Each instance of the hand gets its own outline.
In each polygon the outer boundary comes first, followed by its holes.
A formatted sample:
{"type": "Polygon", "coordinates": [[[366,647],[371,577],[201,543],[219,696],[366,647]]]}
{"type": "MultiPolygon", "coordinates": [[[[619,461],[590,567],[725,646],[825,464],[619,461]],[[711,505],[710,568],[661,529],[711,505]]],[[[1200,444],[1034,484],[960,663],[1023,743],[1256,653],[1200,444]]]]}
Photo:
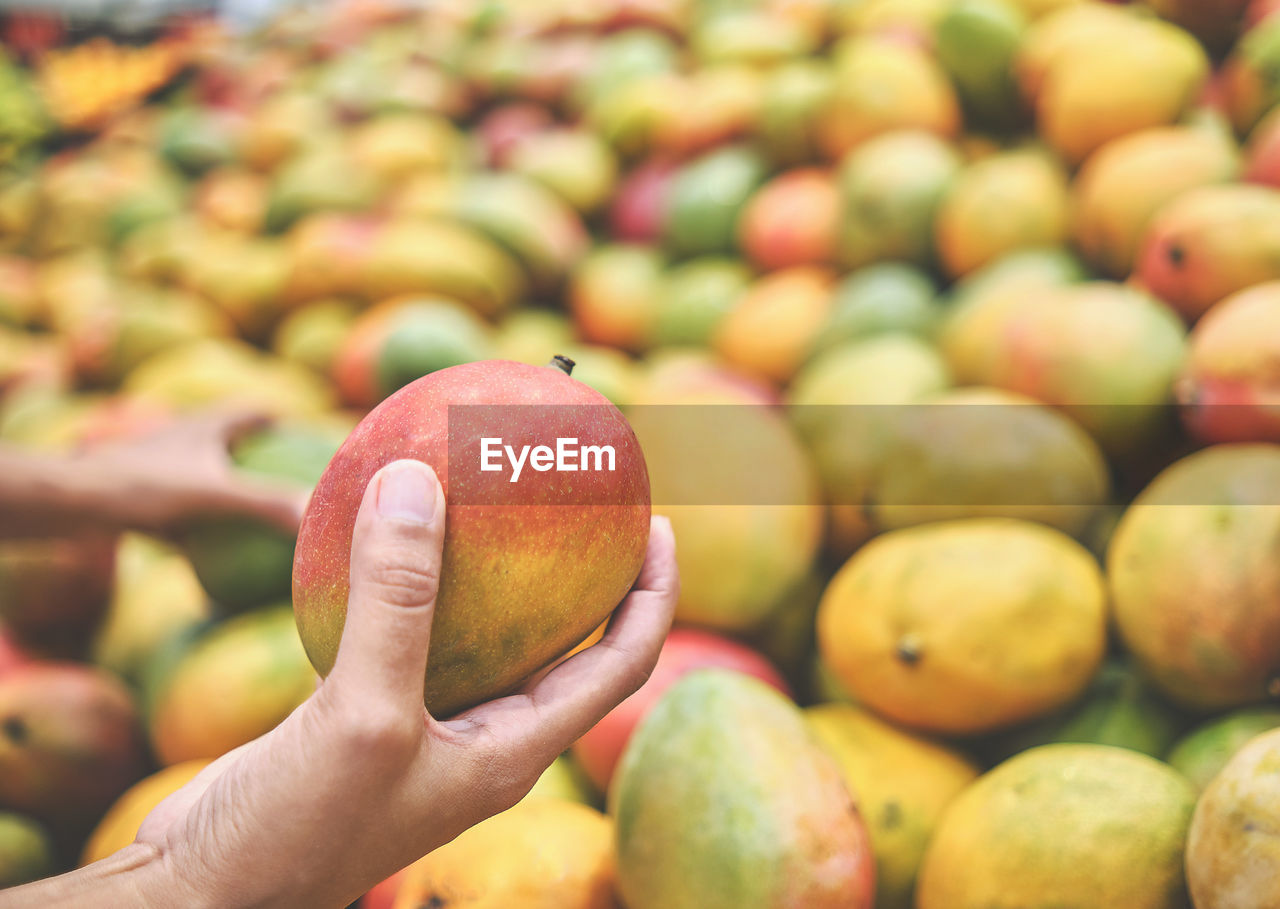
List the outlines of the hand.
{"type": "Polygon", "coordinates": [[[618,607],[602,640],[536,679],[524,691],[483,704],[443,722],[428,715],[423,706],[424,679],[444,534],[444,497],[433,471],[417,461],[398,461],[382,469],[368,485],[353,535],[350,602],[336,665],[311,698],[271,733],[217,760],[146,819],[133,850],[147,849],[166,871],[163,884],[141,890],[161,894],[163,905],[342,907],[387,876],[522,798],[553,759],[649,677],[672,619],[678,588],[673,535],[666,519],[653,519],[646,562],[631,593],[618,607]]]}
{"type": "Polygon", "coordinates": [[[196,515],[237,515],[260,519],[294,536],[297,532],[309,491],[254,478],[234,470],[228,452],[238,439],[270,422],[265,416],[234,412],[207,414],[181,419],[157,431],[137,438],[95,446],[76,456],[68,468],[80,472],[92,490],[105,522],[122,527],[164,534],[172,532],[196,515]]]}

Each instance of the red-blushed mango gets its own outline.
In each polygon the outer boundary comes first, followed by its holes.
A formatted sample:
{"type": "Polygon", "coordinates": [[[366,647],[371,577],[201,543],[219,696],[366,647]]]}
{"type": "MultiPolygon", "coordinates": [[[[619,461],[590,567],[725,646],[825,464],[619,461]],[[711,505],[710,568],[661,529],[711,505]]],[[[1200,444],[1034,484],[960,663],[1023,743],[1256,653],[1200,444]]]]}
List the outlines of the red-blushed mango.
{"type": "Polygon", "coordinates": [[[1147,224],[1161,207],[1185,191],[1204,185],[1228,182],[1238,174],[1239,157],[1232,141],[1215,130],[1188,126],[1171,126],[1139,131],[1107,143],[1084,163],[1073,187],[1072,236],[1083,256],[1105,275],[1118,279],[1129,277],[1147,224]]]}
{"type": "Polygon", "coordinates": [[[874,866],[866,828],[833,760],[814,742],[801,714],[790,701],[760,681],[736,673],[712,669],[691,673],[671,687],[637,730],[623,758],[609,799],[616,826],[619,892],[629,909],[783,909],[787,907],[872,909],[874,890],[874,866]]]}
{"type": "Polygon", "coordinates": [[[812,565],[820,542],[822,516],[816,478],[800,443],[770,397],[770,392],[748,377],[707,363],[672,361],[654,368],[628,412],[649,464],[655,512],[668,516],[681,542],[677,556],[682,581],[677,616],[680,621],[728,631],[745,631],[761,623],[812,565]],[[689,458],[690,451],[702,452],[699,458],[689,458]]]}
{"type": "Polygon", "coordinates": [[[1119,284],[1090,282],[1018,295],[1010,299],[999,320],[989,325],[984,358],[952,363],[961,381],[1004,388],[1062,408],[1080,423],[1109,452],[1133,452],[1165,425],[1176,379],[1185,355],[1185,328],[1175,312],[1144,293],[1119,284]]]}
{"type": "Polygon", "coordinates": [[[1107,553],[1108,577],[1116,626],[1127,647],[1162,690],[1181,704],[1192,708],[1219,710],[1259,702],[1280,692],[1280,568],[1274,556],[1274,541],[1280,532],[1280,503],[1276,496],[1280,475],[1280,446],[1261,444],[1219,445],[1183,458],[1160,474],[1134,501],[1116,529],[1107,553]]]}
{"type": "Polygon", "coordinates": [[[1225,96],[1227,112],[1239,135],[1246,135],[1280,100],[1280,83],[1275,74],[1276,61],[1280,58],[1280,18],[1271,15],[1264,18],[1246,32],[1235,46],[1221,68],[1222,90],[1225,96]]]}
{"type": "Polygon", "coordinates": [[[1243,180],[1280,188],[1280,111],[1273,111],[1261,120],[1251,132],[1243,151],[1244,159],[1243,180]]]}
{"type": "Polygon", "coordinates": [[[1174,26],[1135,16],[1123,10],[1083,12],[1084,6],[1069,8],[1033,24],[1019,53],[1018,66],[1024,94],[1034,100],[1040,134],[1068,163],[1077,164],[1108,141],[1137,130],[1174,123],[1196,98],[1210,70],[1205,52],[1194,38],[1174,26]]]}
{"type": "Polygon", "coordinates": [[[6,540],[0,544],[0,619],[15,639],[34,652],[51,657],[78,659],[85,656],[92,637],[106,614],[113,585],[117,537],[90,532],[64,538],[6,540]]]}
{"type": "Polygon", "coordinates": [[[1126,749],[1084,744],[1056,744],[1028,750],[996,767],[963,792],[946,810],[926,854],[917,889],[916,909],[1056,909],[1064,906],[1127,909],[1188,909],[1183,868],[1183,848],[1195,800],[1194,792],[1182,776],[1157,760],[1126,749]]]}
{"type": "Polygon", "coordinates": [[[1020,150],[987,156],[961,171],[940,201],[936,216],[935,239],[939,260],[952,278],[959,278],[1015,250],[1060,245],[1066,238],[1068,200],[1066,174],[1050,156],[1033,150],[1020,150]]]}
{"type": "Polygon", "coordinates": [[[775,667],[763,656],[744,644],[716,634],[692,628],[674,628],[666,639],[653,672],[642,688],[626,699],[579,739],[572,748],[573,757],[599,792],[607,792],[616,767],[635,729],[668,689],[685,675],[697,669],[715,667],[744,673],[759,679],[789,696],[790,691],[775,667]]]}
{"type": "Polygon", "coordinates": [[[1042,522],[1077,537],[1085,534],[1108,497],[1110,480],[1106,462],[1096,442],[1071,418],[1022,394],[984,386],[968,386],[921,397],[907,407],[892,408],[887,422],[879,469],[872,475],[862,507],[871,524],[880,529],[897,529],[934,521],[980,517],[1006,517],[1042,522]]]}
{"type": "Polygon", "coordinates": [[[1169,750],[1166,760],[1171,766],[1183,773],[1198,791],[1203,792],[1237,752],[1257,736],[1280,727],[1280,707],[1254,707],[1240,709],[1205,722],[1188,733],[1169,750]]]}
{"type": "Polygon", "coordinates": [[[1190,893],[1197,909],[1258,909],[1280,903],[1280,875],[1275,874],[1280,861],[1280,839],[1275,835],[1280,815],[1280,730],[1261,734],[1239,751],[1206,789],[1196,807],[1187,841],[1186,866],[1190,893]]]}
{"type": "Polygon", "coordinates": [[[555,368],[484,360],[435,372],[399,390],[365,417],[342,446],[319,481],[303,520],[295,556],[293,590],[299,631],[312,662],[323,675],[332,669],[345,620],[352,528],[368,482],[387,463],[404,457],[422,460],[436,470],[450,503],[426,685],[426,706],[442,717],[506,692],[585,638],[624,597],[639,572],[648,536],[649,488],[644,455],[626,420],[604,396],[555,368]],[[585,472],[527,471],[513,484],[514,470],[481,472],[481,437],[498,437],[515,452],[573,437],[582,446],[613,446],[616,469],[585,472]],[[566,572],[566,552],[576,568],[566,572]],[[577,499],[566,498],[569,483],[577,499]]]}
{"type": "Polygon", "coordinates": [[[197,759],[166,767],[141,780],[122,793],[102,817],[87,840],[80,858],[80,865],[84,866],[105,858],[133,843],[144,820],[164,799],[195,778],[198,773],[208,765],[209,760],[197,759]]]}
{"type": "Polygon", "coordinates": [[[45,823],[60,845],[78,846],[89,829],[118,795],[146,772],[147,758],[138,713],[129,691],[111,674],[89,666],[69,663],[32,662],[0,678],[0,783],[0,804],[45,823]]]}
{"type": "Polygon", "coordinates": [[[901,129],[920,129],[945,137],[953,137],[961,127],[959,105],[950,82],[931,56],[919,47],[881,36],[867,35],[847,38],[835,49],[835,70],[832,89],[819,125],[819,143],[828,158],[837,159],[865,141],[881,133],[901,129]]]}
{"type": "Polygon", "coordinates": [[[711,343],[730,366],[781,385],[787,384],[803,363],[826,322],[834,297],[835,274],[829,268],[814,266],[798,266],[780,270],[761,277],[744,291],[715,329],[711,343]]]}
{"type": "Polygon", "coordinates": [[[765,270],[830,263],[834,258],[840,210],[840,197],[836,182],[829,170],[814,168],[803,168],[785,172],[766,183],[748,200],[738,223],[739,243],[746,256],[756,265],[765,270]]]}
{"type": "Polygon", "coordinates": [[[1029,522],[1006,519],[969,519],[932,524],[886,534],[867,543],[836,574],[823,597],[817,626],[820,649],[826,663],[854,698],[887,718],[916,729],[953,734],[982,732],[1029,720],[1072,702],[1084,689],[1102,661],[1106,645],[1106,601],[1103,580],[1095,560],[1082,546],[1058,531],[1029,522]]]}
{"type": "Polygon", "coordinates": [[[1225,297],[1237,291],[1267,281],[1280,279],[1280,189],[1255,185],[1236,184],[1204,187],[1185,192],[1157,211],[1147,230],[1137,262],[1137,281],[1180,312],[1193,322],[1225,297]]]}
{"type": "Polygon", "coordinates": [[[314,691],[315,680],[287,606],[273,606],[240,615],[161,650],[146,679],[149,732],[154,752],[161,763],[167,765],[200,759],[211,760],[272,730],[314,691]]]}
{"type": "Polygon", "coordinates": [[[889,132],[868,140],[844,159],[839,170],[842,205],[838,250],[841,263],[855,269],[880,260],[900,260],[927,267],[933,260],[933,223],[938,204],[961,166],[959,155],[951,145],[935,135],[917,130],[889,132]]]}
{"type": "Polygon", "coordinates": [[[899,729],[859,707],[846,704],[824,704],[805,710],[805,719],[817,739],[838,763],[850,792],[855,793],[862,816],[866,821],[876,862],[876,909],[913,909],[916,876],[930,838],[945,808],[978,777],[978,769],[970,760],[954,750],[899,729]]]}
{"type": "Polygon", "coordinates": [[[1187,429],[1198,439],[1206,443],[1257,441],[1280,442],[1280,281],[1272,281],[1236,292],[1219,303],[1195,327],[1177,391],[1187,429]]]}
{"type": "Polygon", "coordinates": [[[660,239],[671,186],[677,167],[676,163],[662,159],[652,159],[638,165],[621,178],[615,191],[609,211],[609,226],[614,237],[620,241],[636,243],[655,243],[660,239]]]}
{"type": "Polygon", "coordinates": [[[555,122],[550,112],[544,106],[522,102],[512,102],[496,107],[484,115],[475,126],[473,133],[481,154],[488,165],[495,168],[505,167],[516,149],[525,140],[551,128],[555,122]]]}
{"type": "Polygon", "coordinates": [[[658,310],[664,260],[660,252],[651,247],[637,244],[619,244],[597,247],[578,264],[571,278],[569,288],[569,306],[579,333],[587,341],[634,351],[643,350],[649,342],[658,310]]]}

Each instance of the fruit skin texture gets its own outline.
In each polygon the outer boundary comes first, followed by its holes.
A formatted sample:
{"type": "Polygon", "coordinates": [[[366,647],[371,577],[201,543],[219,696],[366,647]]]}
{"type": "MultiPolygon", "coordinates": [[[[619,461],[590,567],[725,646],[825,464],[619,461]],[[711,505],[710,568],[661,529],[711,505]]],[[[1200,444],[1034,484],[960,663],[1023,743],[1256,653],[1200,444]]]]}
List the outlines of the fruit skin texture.
{"type": "Polygon", "coordinates": [[[814,266],[794,266],[765,275],[746,289],[718,325],[713,335],[713,345],[731,366],[781,385],[789,381],[804,361],[816,338],[820,335],[834,298],[835,275],[830,269],[814,266]]]}
{"type": "Polygon", "coordinates": [[[1086,259],[1110,278],[1123,279],[1131,273],[1145,230],[1153,215],[1164,205],[1185,191],[1207,184],[1224,183],[1234,178],[1239,170],[1239,157],[1232,141],[1215,130],[1174,125],[1135,132],[1106,144],[1084,163],[1073,189],[1072,235],[1086,259]]]}
{"type": "Polygon", "coordinates": [[[1095,745],[1058,744],[1040,747],[1016,756],[983,776],[948,807],[925,856],[917,892],[917,909],[1052,909],[1067,906],[1137,909],[1187,909],[1181,854],[1196,795],[1181,775],[1152,758],[1128,750],[1095,745]]]}
{"type": "Polygon", "coordinates": [[[652,674],[643,686],[607,715],[573,745],[572,752],[578,764],[600,792],[606,792],[615,769],[635,729],[668,689],[685,675],[697,669],[715,667],[743,673],[757,678],[789,696],[788,686],[776,669],[765,657],[737,641],[698,629],[676,628],[669,633],[652,674]]]}
{"type": "Polygon", "coordinates": [[[1108,550],[1107,568],[1115,622],[1122,639],[1153,680],[1174,700],[1191,708],[1220,710],[1259,702],[1275,694],[1280,670],[1280,567],[1275,558],[1275,540],[1280,532],[1280,511],[1274,495],[1280,480],[1280,446],[1259,444],[1214,446],[1182,459],[1161,473],[1136,499],[1119,523],[1108,550]]]}
{"type": "Polygon", "coordinates": [[[1236,754],[1258,735],[1280,727],[1280,708],[1245,708],[1209,721],[1184,736],[1168,753],[1167,762],[1185,776],[1202,793],[1236,754]]]}
{"type": "Polygon", "coordinates": [[[1186,426],[1192,435],[1204,442],[1280,441],[1280,413],[1275,409],[1280,399],[1280,299],[1280,281],[1272,281],[1237,292],[1223,300],[1197,324],[1191,336],[1189,352],[1176,390],[1186,426]]]}
{"type": "Polygon", "coordinates": [[[450,504],[426,684],[426,705],[441,718],[507,691],[587,636],[623,598],[638,574],[648,539],[649,487],[644,456],[626,420],[602,395],[555,369],[503,361],[484,361],[437,371],[399,390],[363,419],[336,454],[317,485],[302,523],[294,562],[293,591],[298,628],[310,659],[323,676],[332,668],[345,619],[352,529],[366,486],[378,469],[397,458],[417,458],[435,469],[450,504]],[[487,405],[484,436],[499,435],[511,446],[555,444],[556,438],[578,438],[582,445],[614,445],[618,471],[525,473],[513,485],[508,472],[480,473],[477,425],[450,426],[450,405],[487,405]],[[580,500],[567,505],[562,491],[570,480],[580,500]],[[465,463],[450,465],[450,451],[466,453],[465,463]],[[492,405],[504,406],[497,423],[492,405]]]}
{"type": "Polygon", "coordinates": [[[972,519],[934,524],[886,534],[869,542],[839,570],[822,598],[817,625],[820,650],[829,667],[854,698],[887,718],[917,729],[946,733],[976,733],[1027,720],[1067,704],[1083,691],[1102,660],[1106,643],[1105,598],[1102,577],[1091,555],[1067,536],[1037,524],[1007,519],[972,519]]]}
{"type": "Polygon", "coordinates": [[[993,155],[973,163],[956,178],[940,203],[935,221],[936,243],[939,257],[947,272],[953,278],[961,277],[1018,248],[1059,245],[1067,236],[1068,200],[1066,176],[1052,158],[1037,151],[1020,150],[993,155]]]}
{"type": "Polygon", "coordinates": [[[144,774],[146,755],[138,714],[128,691],[115,677],[94,668],[71,663],[33,663],[0,678],[0,715],[6,719],[0,732],[0,804],[46,823],[60,843],[78,845],[86,832],[119,793],[144,774]]]}
{"type": "Polygon", "coordinates": [[[916,875],[931,835],[946,806],[978,777],[978,769],[968,759],[945,747],[896,728],[859,707],[841,704],[827,704],[807,709],[804,716],[816,738],[838,763],[849,790],[856,794],[860,811],[867,824],[876,861],[876,909],[912,909],[916,875]]]}
{"type": "Polygon", "coordinates": [[[210,761],[198,759],[180,763],[163,769],[137,782],[122,794],[100,820],[87,841],[80,859],[81,867],[104,858],[131,844],[134,840],[143,821],[161,801],[193,779],[210,761]]]}
{"type": "Polygon", "coordinates": [[[23,816],[7,812],[0,812],[0,889],[11,887],[49,876],[56,871],[56,863],[53,853],[53,846],[48,834],[40,824],[23,816]]]}
{"type": "Polygon", "coordinates": [[[614,891],[615,869],[612,820],[591,807],[557,799],[540,799],[522,803],[473,827],[409,867],[399,887],[391,909],[417,909],[426,905],[461,909],[506,909],[517,906],[527,909],[618,909],[614,891]]]}
{"type": "Polygon", "coordinates": [[[1191,893],[1196,909],[1259,909],[1280,904],[1280,875],[1275,874],[1280,862],[1280,840],[1275,834],[1280,817],[1280,729],[1259,735],[1237,753],[1203,793],[1194,813],[1187,844],[1186,868],[1191,893]]]}
{"type": "Polygon", "coordinates": [[[610,812],[616,819],[619,891],[628,909],[734,909],[871,909],[874,890],[874,868],[866,829],[832,759],[812,739],[797,708],[761,681],[714,668],[689,674],[669,690],[638,729],[625,754],[610,796],[610,812]]]}
{"type": "Polygon", "coordinates": [[[1159,210],[1150,223],[1139,256],[1136,273],[1140,284],[1181,312],[1189,320],[1195,320],[1231,293],[1263,282],[1280,279],[1280,190],[1262,186],[1238,184],[1202,187],[1184,193],[1159,210]]]}
{"type": "Polygon", "coordinates": [[[299,642],[287,605],[261,609],[233,618],[194,638],[185,650],[176,642],[173,667],[157,664],[147,682],[149,724],[153,749],[160,762],[167,765],[197,759],[213,759],[271,730],[314,691],[314,675],[299,642]]]}

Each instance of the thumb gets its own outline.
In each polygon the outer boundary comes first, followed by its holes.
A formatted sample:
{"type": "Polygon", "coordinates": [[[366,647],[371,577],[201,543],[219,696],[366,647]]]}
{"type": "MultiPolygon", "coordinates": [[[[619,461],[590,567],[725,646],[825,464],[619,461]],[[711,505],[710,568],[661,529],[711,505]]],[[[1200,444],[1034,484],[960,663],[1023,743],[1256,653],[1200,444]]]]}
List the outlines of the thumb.
{"type": "Polygon", "coordinates": [[[359,697],[421,710],[432,620],[438,590],[445,525],[445,500],[439,481],[430,466],[414,460],[398,460],[382,468],[369,483],[355,523],[351,550],[350,589],[345,624],[331,681],[359,697]]]}

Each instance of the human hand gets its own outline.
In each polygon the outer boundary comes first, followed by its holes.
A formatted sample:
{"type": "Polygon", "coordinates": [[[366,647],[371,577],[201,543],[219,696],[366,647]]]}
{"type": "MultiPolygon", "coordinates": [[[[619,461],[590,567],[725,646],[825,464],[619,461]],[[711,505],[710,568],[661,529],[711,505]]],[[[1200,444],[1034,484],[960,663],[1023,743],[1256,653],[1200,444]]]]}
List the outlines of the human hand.
{"type": "Polygon", "coordinates": [[[132,849],[157,882],[140,887],[149,896],[142,905],[343,907],[383,879],[478,822],[518,802],[557,755],[644,682],[654,665],[674,611],[678,585],[672,532],[665,518],[653,520],[646,561],[631,593],[618,607],[602,640],[535,679],[522,692],[486,703],[444,721],[431,717],[423,707],[424,679],[444,534],[444,499],[435,475],[421,462],[399,461],[382,469],[368,485],[354,531],[348,613],[335,667],[313,696],[272,732],[214,762],[191,783],[162,803],[146,820],[132,849]]]}
{"type": "Polygon", "coordinates": [[[101,515],[105,523],[162,534],[172,533],[196,516],[241,516],[259,519],[293,536],[297,533],[309,491],[260,479],[235,471],[228,452],[240,438],[269,424],[268,417],[242,412],[215,412],[180,419],[156,431],[138,437],[93,446],[75,456],[69,468],[78,472],[80,486],[88,490],[88,512],[101,515]]]}

